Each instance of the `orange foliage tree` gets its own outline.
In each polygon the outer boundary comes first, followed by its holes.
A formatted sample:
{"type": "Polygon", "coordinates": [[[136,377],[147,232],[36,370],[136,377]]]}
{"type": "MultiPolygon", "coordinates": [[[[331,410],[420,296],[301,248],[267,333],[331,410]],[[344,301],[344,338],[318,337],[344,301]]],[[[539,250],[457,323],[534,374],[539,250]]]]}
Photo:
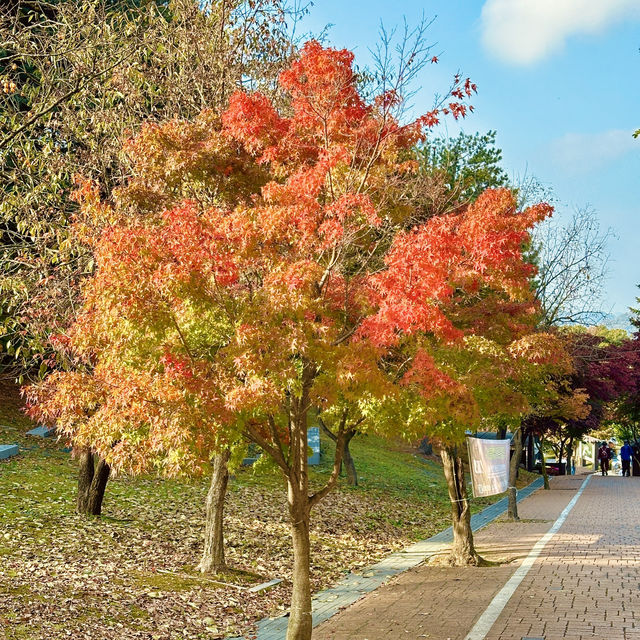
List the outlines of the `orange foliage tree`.
{"type": "MultiPolygon", "coordinates": [[[[96,252],[104,229],[119,224],[157,225],[162,223],[161,212],[182,203],[187,195],[201,207],[219,206],[232,207],[249,199],[266,181],[266,172],[252,162],[250,156],[221,133],[220,115],[211,110],[204,110],[193,121],[173,120],[161,124],[149,123],[144,125],[138,135],[126,143],[125,150],[133,174],[125,185],[113,191],[110,203],[101,201],[99,184],[79,178],[73,197],[81,205],[70,228],[75,240],[96,252]]],[[[66,419],[73,417],[74,424],[83,421],[97,409],[103,394],[97,394],[90,400],[85,393],[96,379],[89,376],[93,360],[87,350],[80,352],[71,348],[67,335],[52,335],[50,342],[64,371],[75,370],[77,375],[50,376],[46,383],[31,390],[40,397],[34,417],[52,422],[62,419],[59,408],[63,405],[66,419]],[[68,411],[73,405],[79,409],[75,414],[68,411]],[[51,388],[57,389],[57,395],[49,392],[51,388]],[[69,405],[68,398],[78,397],[69,405]]],[[[110,473],[110,465],[98,455],[90,444],[78,441],[74,444],[74,453],[79,459],[77,511],[82,514],[100,515],[105,490],[110,473]]],[[[203,571],[223,569],[225,565],[221,526],[225,490],[228,474],[226,465],[214,464],[210,493],[207,499],[207,532],[205,536],[205,552],[200,566],[203,571]]],[[[228,458],[229,452],[223,448],[222,458],[228,458]]],[[[71,433],[73,425],[69,423],[67,433],[71,433]]]]}
{"type": "Polygon", "coordinates": [[[364,320],[362,329],[376,345],[388,348],[387,366],[395,371],[395,377],[418,395],[409,402],[405,393],[405,421],[424,421],[430,437],[439,443],[450,494],[454,540],[450,556],[451,564],[476,564],[481,560],[474,549],[461,448],[468,429],[505,420],[518,420],[529,413],[531,405],[545,395],[546,382],[551,375],[570,371],[570,362],[561,340],[552,334],[535,331],[540,312],[530,283],[536,268],[524,259],[523,249],[529,244],[531,228],[553,212],[548,204],[540,204],[519,212],[514,194],[507,189],[487,190],[461,214],[440,216],[411,231],[397,234],[385,260],[387,268],[371,278],[377,310],[364,320]]]}
{"type": "MultiPolygon", "coordinates": [[[[172,197],[149,218],[135,214],[136,194],[152,187],[143,178],[113,209],[94,200],[93,211],[113,222],[96,245],[97,272],[85,287],[83,307],[67,338],[76,358],[86,363],[84,372],[56,372],[31,392],[32,412],[57,423],[76,443],[92,446],[112,466],[137,473],[155,468],[168,475],[208,470],[210,457],[241,437],[258,444],[278,467],[286,480],[294,557],[294,584],[287,640],[310,638],[312,629],[309,572],[309,526],[311,510],[337,484],[343,441],[350,424],[396,436],[422,436],[426,428],[447,443],[458,442],[461,426],[477,420],[481,398],[469,384],[480,376],[448,363],[453,354],[463,362],[469,353],[502,348],[502,360],[519,361],[517,342],[526,332],[533,309],[528,281],[533,269],[523,261],[521,251],[532,225],[550,212],[545,204],[519,213],[508,190],[489,191],[464,212],[430,220],[406,231],[414,212],[401,195],[402,178],[416,169],[408,152],[443,113],[464,117],[474,85],[457,77],[445,103],[406,125],[395,116],[402,97],[392,89],[367,102],[359,92],[351,52],[325,48],[313,41],[304,46],[298,59],[279,79],[290,100],[286,112],[279,110],[262,94],[235,93],[221,119],[227,161],[206,165],[220,180],[220,198],[200,199],[198,189],[182,194],[188,198],[174,206],[172,197]],[[311,412],[321,412],[338,442],[329,480],[322,486],[311,486],[307,466],[307,430],[311,412]],[[222,197],[235,180],[243,197],[222,197]],[[246,172],[264,176],[251,185],[246,172]]],[[[186,140],[185,163],[203,147],[186,140]]],[[[173,164],[158,175],[175,175],[173,164]]]]}

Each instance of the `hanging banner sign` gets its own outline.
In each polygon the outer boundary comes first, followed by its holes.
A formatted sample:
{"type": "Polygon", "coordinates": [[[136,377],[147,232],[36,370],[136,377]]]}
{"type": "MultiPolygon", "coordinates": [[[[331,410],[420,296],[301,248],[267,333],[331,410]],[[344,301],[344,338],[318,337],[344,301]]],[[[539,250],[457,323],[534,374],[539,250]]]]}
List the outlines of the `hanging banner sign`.
{"type": "Polygon", "coordinates": [[[468,437],[467,439],[473,491],[474,497],[483,497],[502,493],[507,491],[509,478],[510,448],[510,439],[497,440],[468,437]]]}

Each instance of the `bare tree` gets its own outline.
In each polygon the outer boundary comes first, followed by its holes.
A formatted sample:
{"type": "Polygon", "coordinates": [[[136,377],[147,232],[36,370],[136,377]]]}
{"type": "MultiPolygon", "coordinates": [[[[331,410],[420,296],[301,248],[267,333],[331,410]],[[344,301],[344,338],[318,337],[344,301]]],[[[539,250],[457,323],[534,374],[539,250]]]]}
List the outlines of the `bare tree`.
{"type": "Polygon", "coordinates": [[[568,222],[560,226],[552,219],[539,227],[534,236],[533,251],[539,269],[535,282],[536,292],[543,314],[542,325],[548,327],[553,325],[572,324],[593,325],[602,320],[603,290],[607,275],[609,258],[608,242],[614,235],[611,229],[601,230],[596,211],[589,206],[576,209],[568,222]]]}

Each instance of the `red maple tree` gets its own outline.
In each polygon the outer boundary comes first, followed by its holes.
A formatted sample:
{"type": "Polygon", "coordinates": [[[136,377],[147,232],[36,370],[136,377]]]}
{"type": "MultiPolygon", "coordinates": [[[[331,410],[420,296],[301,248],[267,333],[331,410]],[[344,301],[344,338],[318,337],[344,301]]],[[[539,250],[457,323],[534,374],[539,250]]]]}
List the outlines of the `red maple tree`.
{"type": "MultiPolygon", "coordinates": [[[[294,553],[294,585],[287,639],[308,639],[312,628],[309,574],[309,525],[311,510],[337,483],[345,432],[354,424],[393,435],[417,436],[430,426],[450,442],[459,438],[459,426],[448,436],[445,417],[453,412],[457,425],[475,419],[479,400],[463,375],[439,361],[438,348],[451,345],[465,353],[465,338],[497,342],[507,349],[523,335],[533,308],[529,286],[532,270],[520,252],[532,225],[550,212],[546,204],[519,213],[508,190],[490,191],[464,211],[405,230],[414,213],[401,196],[402,177],[416,169],[408,152],[443,113],[465,116],[474,86],[457,76],[448,103],[405,125],[394,114],[402,97],[390,90],[368,102],[360,95],[351,52],[326,48],[313,41],[304,46],[299,57],[279,79],[290,100],[283,113],[263,95],[238,92],[231,99],[215,139],[228,142],[215,150],[215,157],[230,156],[229,161],[213,167],[220,179],[221,197],[188,199],[150,217],[127,214],[127,207],[135,209],[135,197],[108,214],[113,222],[96,245],[97,272],[86,286],[83,309],[68,336],[75,355],[87,364],[84,373],[55,373],[31,393],[34,414],[53,421],[77,443],[91,444],[112,466],[138,472],[156,468],[167,474],[197,473],[207,468],[211,455],[241,437],[256,443],[277,464],[286,480],[294,553]],[[324,486],[311,486],[307,465],[307,429],[313,411],[324,415],[338,442],[331,475],[324,486]],[[236,181],[243,197],[229,197],[223,190],[236,181]],[[236,174],[256,176],[253,187],[236,174]]],[[[174,174],[167,168],[135,183],[139,193],[174,174]]],[[[185,163],[203,151],[197,140],[186,139],[185,163]]]]}

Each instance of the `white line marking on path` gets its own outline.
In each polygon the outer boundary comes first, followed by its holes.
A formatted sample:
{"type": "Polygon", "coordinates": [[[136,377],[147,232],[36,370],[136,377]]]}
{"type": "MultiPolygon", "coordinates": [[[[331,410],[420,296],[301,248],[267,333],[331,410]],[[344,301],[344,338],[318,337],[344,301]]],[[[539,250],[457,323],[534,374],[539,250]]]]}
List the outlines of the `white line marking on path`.
{"type": "Polygon", "coordinates": [[[509,580],[493,599],[464,640],[483,640],[489,632],[517,588],[527,574],[546,545],[560,528],[583,492],[592,475],[589,475],[585,480],[576,494],[562,512],[551,528],[534,546],[528,555],[509,580]]]}

